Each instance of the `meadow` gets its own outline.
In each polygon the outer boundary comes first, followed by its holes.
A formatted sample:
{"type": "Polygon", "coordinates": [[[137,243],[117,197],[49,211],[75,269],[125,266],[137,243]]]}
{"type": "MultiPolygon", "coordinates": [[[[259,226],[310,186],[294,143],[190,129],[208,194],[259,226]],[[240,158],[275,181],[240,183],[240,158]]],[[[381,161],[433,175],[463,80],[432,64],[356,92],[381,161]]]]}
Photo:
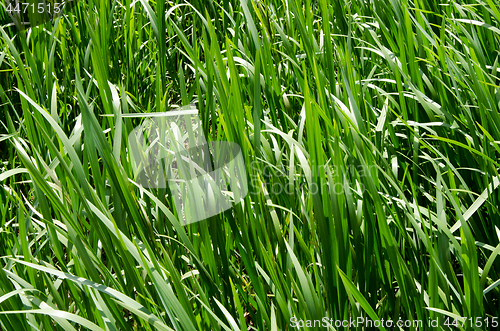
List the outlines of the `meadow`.
{"type": "Polygon", "coordinates": [[[231,0],[215,1],[81,0],[54,20],[21,30],[9,23],[2,0],[0,36],[0,330],[357,330],[494,330],[500,321],[500,307],[500,191],[500,5],[495,0],[231,0]],[[133,165],[129,135],[150,114],[177,110],[189,105],[197,109],[207,141],[230,141],[242,147],[249,193],[230,209],[207,219],[186,225],[169,187],[144,188],[133,165]],[[379,323],[342,326],[335,322],[352,319],[379,323]],[[390,326],[386,320],[410,323],[390,326]]]}

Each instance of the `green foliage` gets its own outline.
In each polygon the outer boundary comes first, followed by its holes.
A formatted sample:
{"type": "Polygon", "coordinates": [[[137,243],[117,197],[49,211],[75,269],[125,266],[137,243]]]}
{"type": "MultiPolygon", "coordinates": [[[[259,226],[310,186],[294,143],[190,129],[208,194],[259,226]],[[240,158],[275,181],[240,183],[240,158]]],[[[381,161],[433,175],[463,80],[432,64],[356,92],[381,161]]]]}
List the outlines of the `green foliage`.
{"type": "MultiPolygon", "coordinates": [[[[500,291],[500,210],[500,114],[500,6],[493,0],[448,1],[396,0],[387,1],[265,0],[168,2],[83,0],[57,20],[19,32],[12,26],[0,26],[0,128],[0,330],[291,330],[290,320],[348,319],[353,318],[420,320],[439,319],[440,329],[452,330],[450,318],[498,318],[500,291]],[[141,188],[130,162],[127,136],[142,119],[125,114],[161,112],[193,103],[199,109],[207,139],[233,141],[243,148],[250,193],[231,210],[201,222],[183,226],[170,190],[141,188]]],[[[457,329],[472,329],[469,324],[457,329]]]]}

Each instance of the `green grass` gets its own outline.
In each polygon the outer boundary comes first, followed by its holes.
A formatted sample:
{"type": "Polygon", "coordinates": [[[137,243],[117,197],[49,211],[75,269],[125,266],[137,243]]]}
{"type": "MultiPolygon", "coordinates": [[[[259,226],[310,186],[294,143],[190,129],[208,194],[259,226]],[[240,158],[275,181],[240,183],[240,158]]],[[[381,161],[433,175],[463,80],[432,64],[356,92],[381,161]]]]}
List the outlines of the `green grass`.
{"type": "MultiPolygon", "coordinates": [[[[427,321],[438,319],[440,330],[471,330],[470,320],[462,327],[446,327],[447,318],[490,319],[474,329],[494,329],[491,318],[499,316],[500,254],[500,64],[500,6],[493,0],[446,1],[398,0],[385,1],[265,0],[168,2],[81,0],[66,16],[22,32],[5,25],[0,28],[0,263],[0,330],[292,330],[291,319],[303,320],[359,318],[427,321]],[[139,186],[129,157],[128,134],[142,121],[123,114],[160,112],[195,103],[208,140],[229,140],[242,146],[250,193],[232,209],[204,221],[183,226],[169,189],[146,189],[139,186]]],[[[303,326],[304,330],[325,329],[303,326]]],[[[403,330],[431,329],[408,327],[403,330]]]]}

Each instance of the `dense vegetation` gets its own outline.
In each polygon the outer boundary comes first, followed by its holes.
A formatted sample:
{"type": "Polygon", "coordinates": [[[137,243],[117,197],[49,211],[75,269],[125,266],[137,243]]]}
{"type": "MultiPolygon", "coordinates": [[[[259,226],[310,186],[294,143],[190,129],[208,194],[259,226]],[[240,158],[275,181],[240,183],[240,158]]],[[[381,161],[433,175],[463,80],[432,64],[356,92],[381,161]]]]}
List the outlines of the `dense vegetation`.
{"type": "Polygon", "coordinates": [[[500,6],[494,0],[398,0],[332,1],[328,0],[150,1],[83,0],[56,20],[20,32],[8,24],[0,28],[0,330],[292,330],[291,320],[346,319],[439,320],[440,329],[472,329],[471,325],[447,326],[453,320],[499,318],[500,250],[499,172],[500,164],[500,6]],[[192,103],[197,107],[208,140],[231,140],[243,148],[250,193],[236,207],[206,220],[184,226],[168,189],[147,189],[137,184],[129,156],[128,135],[143,119],[126,117],[127,113],[162,112],[192,103]]]}

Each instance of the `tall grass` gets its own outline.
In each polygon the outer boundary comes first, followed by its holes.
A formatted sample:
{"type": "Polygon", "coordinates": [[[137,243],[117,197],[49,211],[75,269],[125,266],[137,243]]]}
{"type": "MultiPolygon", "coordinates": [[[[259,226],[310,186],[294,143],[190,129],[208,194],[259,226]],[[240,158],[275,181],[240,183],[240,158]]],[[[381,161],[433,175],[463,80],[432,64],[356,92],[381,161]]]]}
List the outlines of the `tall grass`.
{"type": "MultiPolygon", "coordinates": [[[[59,19],[21,32],[10,26],[0,27],[1,170],[0,179],[0,330],[285,330],[293,328],[291,320],[356,319],[439,320],[439,329],[489,329],[484,325],[447,326],[454,320],[498,317],[500,273],[499,161],[500,151],[500,6],[494,1],[389,1],[265,0],[168,2],[83,0],[59,19]],[[128,134],[141,122],[124,114],[160,112],[192,103],[199,109],[207,139],[234,141],[243,148],[250,193],[234,208],[204,221],[184,226],[168,189],[146,189],[139,185],[129,158],[128,134]]],[[[318,325],[301,329],[324,329],[318,325]]]]}

